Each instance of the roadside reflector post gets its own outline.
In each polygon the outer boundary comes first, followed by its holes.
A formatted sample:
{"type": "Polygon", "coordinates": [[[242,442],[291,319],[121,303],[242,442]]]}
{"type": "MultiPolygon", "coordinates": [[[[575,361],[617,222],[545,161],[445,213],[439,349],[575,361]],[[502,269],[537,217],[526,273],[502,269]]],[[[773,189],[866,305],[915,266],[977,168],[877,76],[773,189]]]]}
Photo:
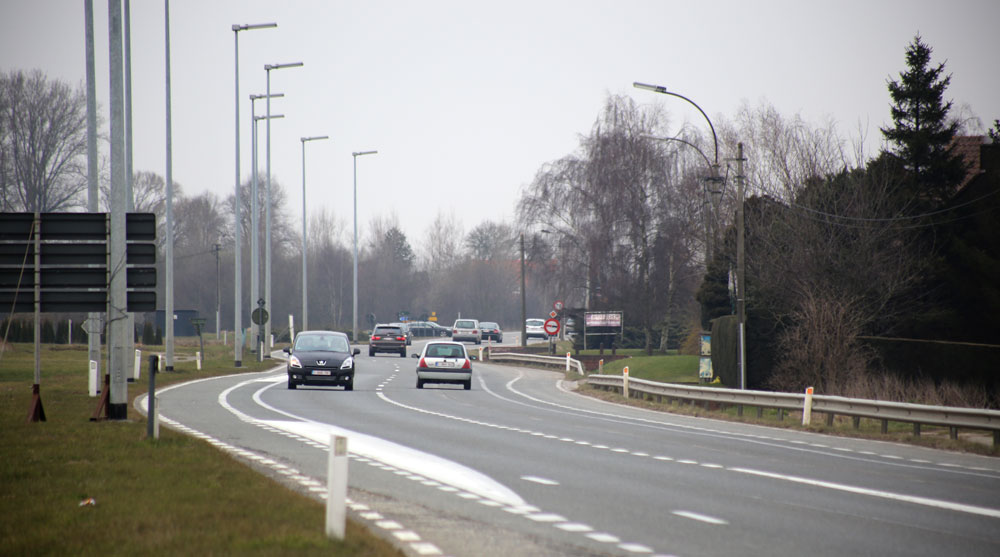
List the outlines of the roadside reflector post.
{"type": "Polygon", "coordinates": [[[138,381],[140,378],[141,372],[140,374],[141,366],[141,350],[136,349],[134,357],[134,380],[138,381]]]}
{"type": "Polygon", "coordinates": [[[347,437],[331,434],[328,470],[328,490],[326,506],[326,534],[328,538],[341,540],[345,538],[346,514],[347,477],[348,472],[347,443],[347,437]]]}
{"type": "Polygon", "coordinates": [[[598,365],[598,374],[603,374],[603,368],[604,360],[602,359],[600,359],[598,365]]]}
{"type": "Polygon", "coordinates": [[[810,425],[814,387],[808,387],[805,392],[802,420],[802,425],[806,426],[810,425]]]}
{"type": "Polygon", "coordinates": [[[566,372],[570,372],[571,357],[571,353],[567,351],[566,356],[566,372]]]}
{"type": "Polygon", "coordinates": [[[90,397],[96,397],[98,393],[98,362],[94,360],[89,360],[88,392],[90,397]]]}
{"type": "Polygon", "coordinates": [[[623,395],[627,400],[629,397],[629,369],[627,365],[623,369],[623,395]]]}

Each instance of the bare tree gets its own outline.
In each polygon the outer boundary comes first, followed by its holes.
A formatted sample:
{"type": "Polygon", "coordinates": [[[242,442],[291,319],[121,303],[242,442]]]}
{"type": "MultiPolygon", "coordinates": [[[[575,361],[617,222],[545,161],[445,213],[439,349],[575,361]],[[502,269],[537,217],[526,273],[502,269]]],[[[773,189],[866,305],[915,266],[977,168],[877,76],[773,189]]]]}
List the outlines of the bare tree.
{"type": "Polygon", "coordinates": [[[26,72],[18,70],[0,74],[0,211],[62,211],[82,205],[78,195],[86,189],[86,98],[81,88],[74,90],[59,80],[49,81],[40,70],[26,72]]]}

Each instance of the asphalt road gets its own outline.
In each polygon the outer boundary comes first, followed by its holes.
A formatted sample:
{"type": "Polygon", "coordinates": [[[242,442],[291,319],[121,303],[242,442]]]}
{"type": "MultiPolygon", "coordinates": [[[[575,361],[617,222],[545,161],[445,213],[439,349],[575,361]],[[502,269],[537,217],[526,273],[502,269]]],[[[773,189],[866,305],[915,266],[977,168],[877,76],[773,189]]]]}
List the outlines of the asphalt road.
{"type": "Polygon", "coordinates": [[[348,435],[350,513],[399,543],[411,555],[495,556],[528,555],[1000,555],[1000,460],[881,442],[848,439],[658,413],[604,402],[576,394],[558,372],[476,363],[473,390],[433,385],[416,390],[413,358],[357,356],[355,390],[301,387],[287,391],[283,362],[277,371],[213,378],[160,391],[160,410],[167,424],[204,438],[293,487],[317,497],[324,496],[330,434],[348,435]]]}

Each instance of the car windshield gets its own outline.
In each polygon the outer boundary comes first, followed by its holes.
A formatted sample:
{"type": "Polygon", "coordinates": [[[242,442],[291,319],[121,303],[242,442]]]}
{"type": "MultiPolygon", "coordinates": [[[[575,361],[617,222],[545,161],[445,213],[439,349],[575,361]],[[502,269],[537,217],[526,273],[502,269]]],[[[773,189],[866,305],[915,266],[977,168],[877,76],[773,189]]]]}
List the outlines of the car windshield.
{"type": "Polygon", "coordinates": [[[294,351],[321,351],[344,352],[350,352],[349,344],[346,338],[338,335],[304,335],[297,338],[294,347],[294,351]]]}
{"type": "Polygon", "coordinates": [[[464,349],[462,346],[442,344],[432,344],[427,347],[426,357],[449,358],[465,358],[464,349]]]}
{"type": "Polygon", "coordinates": [[[544,321],[540,319],[528,319],[530,320],[526,320],[526,325],[531,326],[539,326],[539,327],[544,325],[544,321]]]}
{"type": "Polygon", "coordinates": [[[469,320],[460,320],[455,322],[455,328],[471,329],[476,327],[475,321],[469,320]]]}

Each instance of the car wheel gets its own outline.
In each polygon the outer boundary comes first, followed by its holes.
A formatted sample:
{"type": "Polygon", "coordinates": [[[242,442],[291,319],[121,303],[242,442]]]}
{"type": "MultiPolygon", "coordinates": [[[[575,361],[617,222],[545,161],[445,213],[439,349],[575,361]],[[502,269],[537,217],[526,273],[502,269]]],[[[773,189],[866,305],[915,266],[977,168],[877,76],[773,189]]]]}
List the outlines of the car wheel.
{"type": "Polygon", "coordinates": [[[369,352],[369,357],[374,357],[375,353],[374,350],[370,349],[369,352]]]}
{"type": "Polygon", "coordinates": [[[469,380],[465,380],[463,384],[464,388],[464,390],[471,390],[471,379],[469,380]]]}
{"type": "Polygon", "coordinates": [[[354,388],[353,382],[353,378],[346,383],[345,384],[345,391],[353,391],[353,386],[354,388]]]}
{"type": "Polygon", "coordinates": [[[481,340],[479,339],[478,338],[475,342],[476,345],[480,345],[481,344],[481,340]]]}
{"type": "Polygon", "coordinates": [[[503,339],[503,338],[504,337],[500,336],[497,341],[497,343],[502,343],[503,339]]]}
{"type": "Polygon", "coordinates": [[[416,388],[418,389],[422,389],[424,385],[424,381],[423,380],[418,378],[416,384],[416,388]]]}
{"type": "Polygon", "coordinates": [[[291,390],[295,390],[297,385],[293,381],[289,380],[287,386],[288,389],[291,390]]]}
{"type": "Polygon", "coordinates": [[[404,358],[407,356],[405,346],[400,352],[400,356],[404,358]]]}

